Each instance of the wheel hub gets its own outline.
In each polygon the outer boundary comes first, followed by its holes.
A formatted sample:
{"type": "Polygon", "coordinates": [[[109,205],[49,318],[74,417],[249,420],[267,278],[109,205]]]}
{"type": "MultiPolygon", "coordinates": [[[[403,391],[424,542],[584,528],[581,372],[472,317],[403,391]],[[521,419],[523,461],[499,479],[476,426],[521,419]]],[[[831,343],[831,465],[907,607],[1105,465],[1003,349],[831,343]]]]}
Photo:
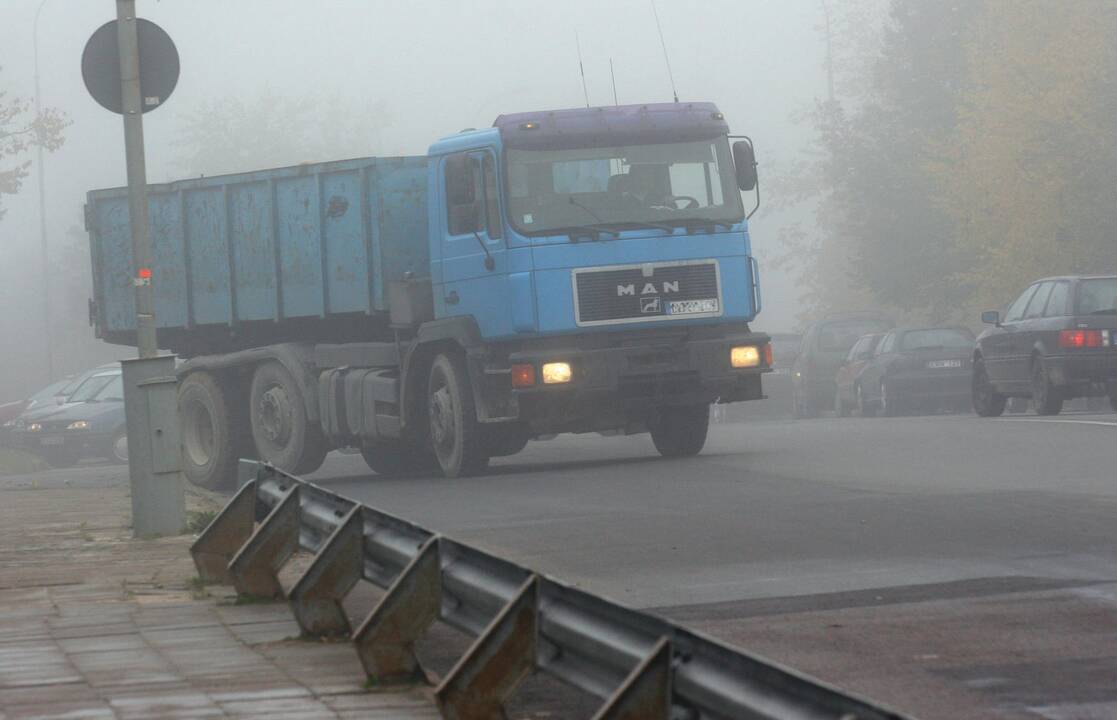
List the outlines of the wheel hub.
{"type": "MultiPolygon", "coordinates": [[[[214,430],[212,421],[206,408],[200,403],[194,402],[189,406],[184,425],[183,445],[190,460],[196,466],[205,466],[213,456],[214,438],[214,430]]],[[[125,457],[127,453],[127,446],[125,437],[125,457]]],[[[118,453],[118,448],[114,445],[113,451],[118,453]]]]}
{"type": "Polygon", "coordinates": [[[429,418],[433,443],[440,448],[444,448],[453,442],[455,427],[453,412],[453,405],[448,388],[441,387],[431,394],[429,405],[429,418]]]}
{"type": "Polygon", "coordinates": [[[278,445],[284,445],[290,436],[292,427],[290,402],[286,392],[279,385],[270,388],[262,394],[256,408],[259,421],[260,428],[267,439],[278,445]]]}

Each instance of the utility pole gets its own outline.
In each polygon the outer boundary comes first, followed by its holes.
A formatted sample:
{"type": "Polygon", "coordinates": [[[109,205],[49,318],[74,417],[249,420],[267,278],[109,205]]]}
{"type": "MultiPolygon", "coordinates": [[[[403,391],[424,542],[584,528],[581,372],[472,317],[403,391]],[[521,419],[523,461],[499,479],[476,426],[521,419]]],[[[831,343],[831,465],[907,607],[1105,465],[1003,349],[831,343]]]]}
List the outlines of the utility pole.
{"type": "Polygon", "coordinates": [[[133,278],[135,293],[137,343],[140,358],[154,358],[157,352],[152,283],[152,251],[149,230],[142,111],[139,46],[135,7],[135,0],[116,0],[126,158],[129,193],[129,204],[135,274],[133,278]]]}
{"type": "MultiPolygon", "coordinates": [[[[46,359],[48,382],[54,381],[53,333],[51,305],[51,289],[49,281],[53,274],[50,267],[46,218],[45,180],[44,152],[41,141],[36,144],[36,158],[38,173],[39,223],[40,235],[41,279],[43,285],[42,302],[43,308],[44,330],[43,334],[46,347],[46,359]]],[[[42,110],[38,37],[38,32],[40,15],[47,0],[41,0],[35,14],[33,24],[34,84],[35,104],[35,116],[37,121],[41,118],[42,110]]]]}
{"type": "Polygon", "coordinates": [[[834,84],[833,61],[833,49],[831,25],[831,16],[827,0],[821,0],[821,5],[823,10],[825,27],[826,41],[826,62],[828,89],[828,102],[832,104],[835,99],[834,84]]]}

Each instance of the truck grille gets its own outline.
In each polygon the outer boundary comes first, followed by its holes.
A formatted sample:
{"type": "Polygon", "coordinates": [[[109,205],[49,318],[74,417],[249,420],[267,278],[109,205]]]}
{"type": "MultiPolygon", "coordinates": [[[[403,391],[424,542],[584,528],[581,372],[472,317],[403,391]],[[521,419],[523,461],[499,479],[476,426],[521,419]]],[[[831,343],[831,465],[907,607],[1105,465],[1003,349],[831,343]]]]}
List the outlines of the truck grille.
{"type": "Polygon", "coordinates": [[[705,260],[673,263],[662,263],[573,270],[576,320],[578,326],[663,320],[676,318],[718,317],[723,313],[719,268],[716,261],[705,260]]]}

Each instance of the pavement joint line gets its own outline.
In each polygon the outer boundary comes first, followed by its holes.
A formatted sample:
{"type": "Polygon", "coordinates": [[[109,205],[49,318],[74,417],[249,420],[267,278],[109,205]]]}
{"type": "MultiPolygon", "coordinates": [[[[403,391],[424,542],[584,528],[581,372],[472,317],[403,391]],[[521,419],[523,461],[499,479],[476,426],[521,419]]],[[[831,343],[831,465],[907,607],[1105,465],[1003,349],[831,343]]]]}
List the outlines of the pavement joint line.
{"type": "Polygon", "coordinates": [[[1069,424],[1117,427],[1117,422],[1090,420],[1064,419],[1028,418],[998,418],[998,422],[1023,423],[1069,424]]]}

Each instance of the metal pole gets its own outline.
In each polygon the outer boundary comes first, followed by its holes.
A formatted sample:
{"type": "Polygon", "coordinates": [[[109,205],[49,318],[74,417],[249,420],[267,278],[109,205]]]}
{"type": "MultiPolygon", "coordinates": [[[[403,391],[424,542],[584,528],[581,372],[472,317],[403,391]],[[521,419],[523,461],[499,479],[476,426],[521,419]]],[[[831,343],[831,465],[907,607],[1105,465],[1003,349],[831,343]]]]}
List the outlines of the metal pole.
{"type": "MultiPolygon", "coordinates": [[[[42,301],[43,307],[44,329],[43,333],[46,346],[46,359],[48,382],[54,380],[53,343],[52,338],[53,331],[51,305],[51,291],[49,280],[52,275],[49,258],[46,217],[45,181],[44,151],[40,141],[36,146],[38,177],[39,218],[41,266],[41,281],[43,285],[42,301]]],[[[40,82],[38,31],[40,14],[47,0],[41,0],[35,14],[33,24],[35,116],[37,121],[41,118],[42,108],[40,82]]]]}
{"type": "Polygon", "coordinates": [[[157,354],[152,283],[152,253],[149,233],[140,78],[140,61],[135,6],[135,0],[116,0],[117,11],[124,126],[134,271],[137,341],[140,358],[152,358],[157,354]]]}

